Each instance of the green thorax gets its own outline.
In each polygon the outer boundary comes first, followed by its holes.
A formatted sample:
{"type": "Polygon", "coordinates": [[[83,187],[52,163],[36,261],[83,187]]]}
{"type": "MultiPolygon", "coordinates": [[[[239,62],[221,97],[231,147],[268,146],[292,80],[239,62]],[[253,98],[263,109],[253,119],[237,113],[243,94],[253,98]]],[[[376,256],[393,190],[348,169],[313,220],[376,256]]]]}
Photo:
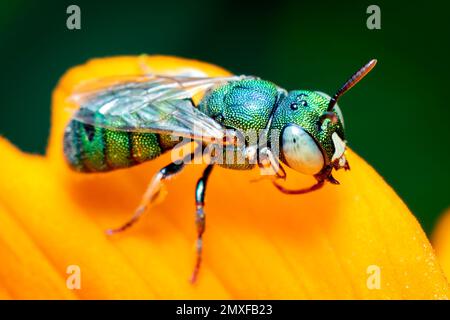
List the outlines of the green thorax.
{"type": "MultiPolygon", "coordinates": [[[[232,82],[216,88],[206,94],[198,106],[200,110],[227,128],[236,129],[245,135],[247,144],[255,144],[260,132],[268,127],[269,121],[281,95],[279,88],[271,82],[258,79],[247,79],[239,81],[232,82]]],[[[240,150],[232,147],[224,148],[223,157],[224,163],[218,164],[228,169],[243,170],[251,169],[255,165],[250,163],[244,156],[240,150]]]]}
{"type": "Polygon", "coordinates": [[[248,79],[229,83],[212,90],[202,100],[199,105],[199,110],[208,115],[226,127],[241,130],[261,130],[267,127],[272,111],[276,104],[279,96],[278,88],[271,82],[258,79],[248,79]]]}

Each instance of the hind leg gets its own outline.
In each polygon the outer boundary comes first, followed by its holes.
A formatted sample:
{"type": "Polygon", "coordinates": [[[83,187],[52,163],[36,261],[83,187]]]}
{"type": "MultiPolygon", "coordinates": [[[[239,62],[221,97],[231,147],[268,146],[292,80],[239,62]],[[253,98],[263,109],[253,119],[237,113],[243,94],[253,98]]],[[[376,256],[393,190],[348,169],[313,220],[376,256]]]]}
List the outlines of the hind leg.
{"type": "Polygon", "coordinates": [[[198,180],[195,193],[196,207],[196,218],[197,236],[196,249],[197,253],[195,267],[191,279],[192,284],[196,281],[201,264],[202,260],[203,238],[203,234],[205,230],[205,223],[204,202],[207,183],[208,179],[213,168],[213,164],[209,164],[204,171],[202,177],[198,180]]]}
{"type": "Polygon", "coordinates": [[[183,160],[182,162],[173,162],[161,169],[152,179],[143,197],[139,206],[130,220],[129,220],[121,226],[115,229],[110,229],[105,232],[110,235],[116,233],[121,232],[129,228],[136,223],[139,219],[145,212],[152,201],[156,199],[160,191],[164,181],[165,180],[180,172],[184,167],[185,164],[183,160]]]}

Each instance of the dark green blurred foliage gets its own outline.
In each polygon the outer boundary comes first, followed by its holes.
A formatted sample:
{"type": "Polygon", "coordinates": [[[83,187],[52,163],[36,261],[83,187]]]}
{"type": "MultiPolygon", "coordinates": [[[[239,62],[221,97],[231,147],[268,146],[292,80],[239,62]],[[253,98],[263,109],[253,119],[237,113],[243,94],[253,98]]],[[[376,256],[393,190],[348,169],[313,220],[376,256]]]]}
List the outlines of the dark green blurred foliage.
{"type": "Polygon", "coordinates": [[[356,69],[373,57],[380,61],[372,73],[339,102],[345,116],[347,135],[351,147],[371,163],[396,190],[420,220],[426,231],[430,232],[438,214],[449,205],[449,123],[450,115],[448,82],[449,68],[450,10],[444,1],[415,4],[409,1],[376,1],[381,9],[381,30],[367,30],[366,25],[366,9],[373,1],[346,2],[297,1],[288,3],[245,1],[238,2],[205,0],[180,2],[174,1],[46,1],[0,1],[0,54],[1,58],[0,97],[0,133],[25,151],[44,153],[49,128],[50,93],[65,70],[90,58],[124,54],[159,53],[199,59],[220,65],[238,74],[253,74],[272,81],[288,89],[317,89],[332,94],[356,69]],[[82,30],[74,31],[66,29],[66,7],[74,3],[81,7],[82,30]]]}

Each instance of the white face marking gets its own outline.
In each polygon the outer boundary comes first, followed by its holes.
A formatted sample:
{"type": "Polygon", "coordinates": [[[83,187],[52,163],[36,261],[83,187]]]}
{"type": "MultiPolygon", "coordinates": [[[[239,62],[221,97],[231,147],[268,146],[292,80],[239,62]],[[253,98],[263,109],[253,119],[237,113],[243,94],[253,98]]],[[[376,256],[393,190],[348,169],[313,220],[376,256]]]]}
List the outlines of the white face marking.
{"type": "Polygon", "coordinates": [[[282,139],[282,151],[288,166],[295,170],[304,174],[313,175],[319,172],[324,167],[324,158],[321,150],[313,138],[305,131],[301,127],[294,125],[289,125],[283,130],[282,139]]]}
{"type": "Polygon", "coordinates": [[[346,144],[345,143],[339,136],[335,131],[332,135],[332,139],[335,149],[335,151],[333,155],[331,160],[332,162],[342,157],[344,153],[346,148],[346,144]]]}

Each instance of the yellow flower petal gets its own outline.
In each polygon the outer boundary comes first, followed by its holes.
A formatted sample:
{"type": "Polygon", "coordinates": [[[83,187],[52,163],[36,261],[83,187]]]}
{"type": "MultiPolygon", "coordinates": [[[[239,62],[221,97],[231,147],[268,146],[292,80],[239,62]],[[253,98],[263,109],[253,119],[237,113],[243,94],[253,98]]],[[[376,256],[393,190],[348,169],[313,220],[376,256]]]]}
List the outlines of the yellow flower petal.
{"type": "MultiPolygon", "coordinates": [[[[112,237],[105,236],[103,230],[122,224],[135,209],[152,175],[169,161],[170,154],[137,167],[104,174],[85,175],[71,172],[63,161],[62,134],[70,115],[64,110],[66,96],[81,81],[107,76],[143,73],[142,66],[154,73],[176,74],[190,69],[213,76],[229,74],[221,68],[197,61],[168,57],[153,56],[96,59],[68,71],[53,93],[52,126],[46,157],[26,155],[0,138],[2,165],[0,169],[0,212],[2,219],[0,225],[0,286],[0,297],[11,298],[163,298],[310,298],[314,299],[349,298],[373,299],[378,298],[448,298],[449,287],[425,235],[414,217],[395,193],[372,168],[350,150],[348,156],[352,171],[335,173],[341,186],[329,185],[312,194],[296,196],[280,194],[268,181],[256,183],[249,182],[259,173],[214,169],[208,187],[204,261],[198,282],[192,286],[188,281],[195,260],[194,187],[203,167],[198,165],[189,166],[175,179],[168,182],[168,194],[165,200],[150,210],[143,220],[129,231],[112,237]],[[83,288],[72,291],[65,287],[67,265],[80,265],[83,288]],[[380,289],[370,286],[370,266],[380,269],[380,289]]],[[[305,187],[314,180],[288,170],[288,184],[305,187]]]]}
{"type": "Polygon", "coordinates": [[[64,298],[71,299],[76,298],[76,295],[68,291],[66,287],[64,278],[57,271],[34,241],[23,229],[10,213],[14,213],[9,210],[6,210],[0,203],[0,214],[2,226],[0,236],[0,248],[2,260],[2,266],[0,269],[0,276],[3,285],[0,291],[0,298],[27,298],[33,299],[46,298],[64,298]],[[2,293],[8,295],[3,297],[2,293]]]}

